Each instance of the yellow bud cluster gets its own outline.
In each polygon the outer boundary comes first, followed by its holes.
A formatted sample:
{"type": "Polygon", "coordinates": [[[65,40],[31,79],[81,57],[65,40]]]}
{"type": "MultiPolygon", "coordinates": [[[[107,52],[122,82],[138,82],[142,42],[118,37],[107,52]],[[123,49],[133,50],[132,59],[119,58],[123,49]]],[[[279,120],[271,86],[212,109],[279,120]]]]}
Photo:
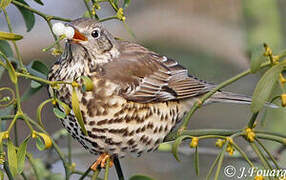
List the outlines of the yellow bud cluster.
{"type": "Polygon", "coordinates": [[[221,139],[218,139],[216,142],[216,147],[217,147],[221,148],[224,144],[226,141],[221,139]]]}
{"type": "Polygon", "coordinates": [[[253,142],[255,140],[255,136],[256,136],[253,130],[254,129],[248,128],[246,128],[245,131],[245,135],[247,139],[251,142],[253,142]]]}
{"type": "Polygon", "coordinates": [[[228,144],[227,147],[226,152],[228,152],[230,156],[232,156],[235,150],[231,144],[228,144]]]}
{"type": "Polygon", "coordinates": [[[117,18],[122,21],[125,22],[126,18],[124,15],[123,8],[119,8],[117,12],[117,18]]]}
{"type": "Polygon", "coordinates": [[[63,51],[62,50],[57,48],[53,48],[51,54],[52,52],[52,55],[56,56],[61,55],[63,51]]]}
{"type": "Polygon", "coordinates": [[[198,146],[198,144],[199,138],[197,137],[193,137],[191,143],[188,145],[192,148],[194,148],[198,146]]]}
{"type": "Polygon", "coordinates": [[[79,87],[79,84],[75,81],[73,81],[71,85],[74,87],[79,87]]]}
{"type": "Polygon", "coordinates": [[[254,180],[264,180],[264,177],[262,176],[255,176],[254,180]]]}
{"type": "Polygon", "coordinates": [[[284,108],[286,105],[286,94],[285,93],[281,95],[281,103],[284,108]]]}

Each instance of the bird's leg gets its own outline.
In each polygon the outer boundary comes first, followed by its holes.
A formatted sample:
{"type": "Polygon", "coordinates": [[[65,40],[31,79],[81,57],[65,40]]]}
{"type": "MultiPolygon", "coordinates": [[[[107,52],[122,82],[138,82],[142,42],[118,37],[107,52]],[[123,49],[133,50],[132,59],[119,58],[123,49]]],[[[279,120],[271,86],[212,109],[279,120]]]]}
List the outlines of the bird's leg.
{"type": "MultiPolygon", "coordinates": [[[[106,164],[105,164],[107,160],[107,159],[111,158],[110,155],[106,154],[108,153],[104,153],[100,155],[97,160],[90,168],[94,171],[96,171],[98,166],[100,165],[101,168],[105,168],[106,164]]],[[[112,167],[113,165],[113,159],[111,159],[109,166],[112,167]]]]}

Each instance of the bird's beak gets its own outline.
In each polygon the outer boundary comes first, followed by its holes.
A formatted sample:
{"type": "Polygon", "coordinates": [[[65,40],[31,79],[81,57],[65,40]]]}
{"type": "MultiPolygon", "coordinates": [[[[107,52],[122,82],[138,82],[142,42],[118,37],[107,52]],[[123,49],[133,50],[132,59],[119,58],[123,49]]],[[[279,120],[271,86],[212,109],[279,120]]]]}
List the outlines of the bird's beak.
{"type": "Polygon", "coordinates": [[[73,35],[72,41],[76,43],[84,41],[87,41],[88,40],[86,36],[81,33],[76,29],[74,27],[75,32],[74,33],[74,37],[73,35]]]}

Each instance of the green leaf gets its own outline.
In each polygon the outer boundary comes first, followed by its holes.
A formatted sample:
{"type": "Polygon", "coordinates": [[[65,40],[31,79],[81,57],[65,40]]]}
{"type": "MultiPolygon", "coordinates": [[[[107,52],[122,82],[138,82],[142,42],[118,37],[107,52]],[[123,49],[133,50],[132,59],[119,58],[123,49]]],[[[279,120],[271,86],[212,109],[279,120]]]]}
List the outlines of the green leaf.
{"type": "Polygon", "coordinates": [[[3,171],[0,171],[0,179],[3,180],[4,180],[4,175],[3,171]]]}
{"type": "Polygon", "coordinates": [[[194,159],[194,164],[196,175],[199,176],[200,169],[199,168],[199,160],[198,147],[195,148],[194,159]]]}
{"type": "Polygon", "coordinates": [[[28,65],[27,64],[27,69],[29,73],[35,76],[39,77],[43,79],[47,79],[47,76],[49,72],[49,68],[43,63],[40,61],[36,60],[32,62],[28,65]]]}
{"type": "Polygon", "coordinates": [[[41,112],[44,106],[48,103],[52,101],[54,99],[50,99],[46,100],[39,105],[37,109],[36,116],[39,124],[43,127],[43,124],[41,118],[41,112]]]}
{"type": "Polygon", "coordinates": [[[50,137],[48,137],[50,136],[44,133],[34,131],[35,132],[33,132],[35,136],[36,134],[36,146],[38,143],[38,149],[41,150],[47,149],[51,147],[52,145],[52,141],[50,137]],[[40,142],[39,140],[38,138],[40,138],[40,142]],[[42,145],[43,143],[43,147],[42,145]]]}
{"type": "Polygon", "coordinates": [[[92,91],[94,87],[93,82],[89,77],[85,76],[84,76],[79,77],[83,80],[83,88],[82,86],[83,90],[84,91],[92,91]]]}
{"type": "Polygon", "coordinates": [[[30,138],[30,135],[29,137],[25,139],[21,145],[19,147],[17,154],[17,160],[18,166],[17,173],[20,174],[23,172],[25,163],[26,152],[27,148],[27,144],[30,138]]]}
{"type": "MultiPolygon", "coordinates": [[[[16,5],[16,6],[22,15],[24,19],[27,29],[27,32],[29,32],[33,27],[35,23],[35,17],[33,13],[33,12],[30,11],[25,8],[21,7],[16,5]]],[[[23,0],[15,0],[21,3],[27,5],[25,6],[30,6],[23,0]]]]}
{"type": "Polygon", "coordinates": [[[64,119],[66,116],[66,114],[56,107],[55,108],[54,106],[53,111],[56,116],[57,117],[61,119],[64,119]]]}
{"type": "Polygon", "coordinates": [[[172,149],[172,153],[177,161],[180,161],[178,154],[178,150],[179,146],[184,139],[191,138],[190,136],[186,135],[185,136],[181,136],[176,139],[173,144],[172,149]]]}
{"type": "Polygon", "coordinates": [[[18,167],[17,158],[16,149],[11,140],[9,139],[7,143],[8,160],[9,167],[12,175],[14,178],[17,174],[17,171],[18,167]]]}
{"type": "Polygon", "coordinates": [[[39,136],[38,136],[34,139],[36,139],[36,147],[41,151],[45,150],[45,144],[39,136]]]}
{"type": "Polygon", "coordinates": [[[69,115],[71,110],[69,106],[63,102],[58,99],[56,99],[57,103],[64,109],[66,115],[69,115]]]}
{"type": "Polygon", "coordinates": [[[5,58],[8,71],[11,81],[15,84],[17,83],[17,78],[15,70],[10,61],[6,58],[5,58]]]}
{"type": "Polygon", "coordinates": [[[128,180],[155,180],[153,178],[143,175],[137,174],[139,175],[134,175],[128,180]]]}
{"type": "Polygon", "coordinates": [[[279,75],[283,69],[285,65],[285,61],[284,63],[280,63],[271,67],[271,68],[267,70],[257,84],[257,85],[254,91],[252,100],[251,109],[252,112],[255,113],[261,110],[269,98],[274,87],[277,81],[278,81],[279,75]]]}
{"type": "Polygon", "coordinates": [[[0,8],[3,9],[4,9],[10,4],[12,0],[1,0],[0,4],[0,8]]]}
{"type": "Polygon", "coordinates": [[[31,83],[31,88],[36,89],[42,86],[42,84],[36,81],[32,80],[31,83]]]}
{"type": "Polygon", "coordinates": [[[45,5],[44,4],[41,0],[33,0],[36,2],[41,5],[45,5]]]}
{"type": "Polygon", "coordinates": [[[260,68],[261,64],[267,60],[267,59],[264,55],[265,50],[263,45],[259,45],[258,47],[254,48],[251,52],[251,56],[250,61],[251,59],[250,69],[252,73],[253,73],[257,72],[260,68]]]}
{"type": "Polygon", "coordinates": [[[87,133],[86,129],[84,125],[82,114],[80,108],[78,97],[76,91],[75,87],[74,89],[73,87],[72,94],[72,108],[76,118],[81,128],[82,132],[86,135],[87,135],[87,133]]]}
{"type": "Polygon", "coordinates": [[[127,8],[129,5],[131,1],[132,0],[124,0],[123,7],[123,9],[127,8]]]}
{"type": "Polygon", "coordinates": [[[11,48],[9,43],[5,40],[0,40],[0,51],[4,53],[6,56],[7,57],[13,57],[13,52],[12,48],[11,48]]]}
{"type": "Polygon", "coordinates": [[[23,38],[23,36],[13,33],[5,32],[0,31],[0,40],[19,40],[23,38]]]}

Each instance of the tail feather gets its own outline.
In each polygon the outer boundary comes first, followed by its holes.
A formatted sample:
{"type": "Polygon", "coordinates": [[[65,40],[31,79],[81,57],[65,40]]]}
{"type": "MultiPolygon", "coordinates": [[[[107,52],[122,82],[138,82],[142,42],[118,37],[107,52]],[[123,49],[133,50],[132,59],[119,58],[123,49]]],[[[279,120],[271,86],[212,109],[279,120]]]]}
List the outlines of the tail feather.
{"type": "MultiPolygon", "coordinates": [[[[207,103],[211,103],[220,102],[229,103],[246,104],[251,104],[252,102],[252,97],[244,95],[234,93],[230,92],[220,91],[218,92],[217,92],[213,95],[211,97],[207,103]]],[[[274,104],[270,103],[266,103],[265,106],[272,108],[278,108],[278,106],[274,104]]]]}

